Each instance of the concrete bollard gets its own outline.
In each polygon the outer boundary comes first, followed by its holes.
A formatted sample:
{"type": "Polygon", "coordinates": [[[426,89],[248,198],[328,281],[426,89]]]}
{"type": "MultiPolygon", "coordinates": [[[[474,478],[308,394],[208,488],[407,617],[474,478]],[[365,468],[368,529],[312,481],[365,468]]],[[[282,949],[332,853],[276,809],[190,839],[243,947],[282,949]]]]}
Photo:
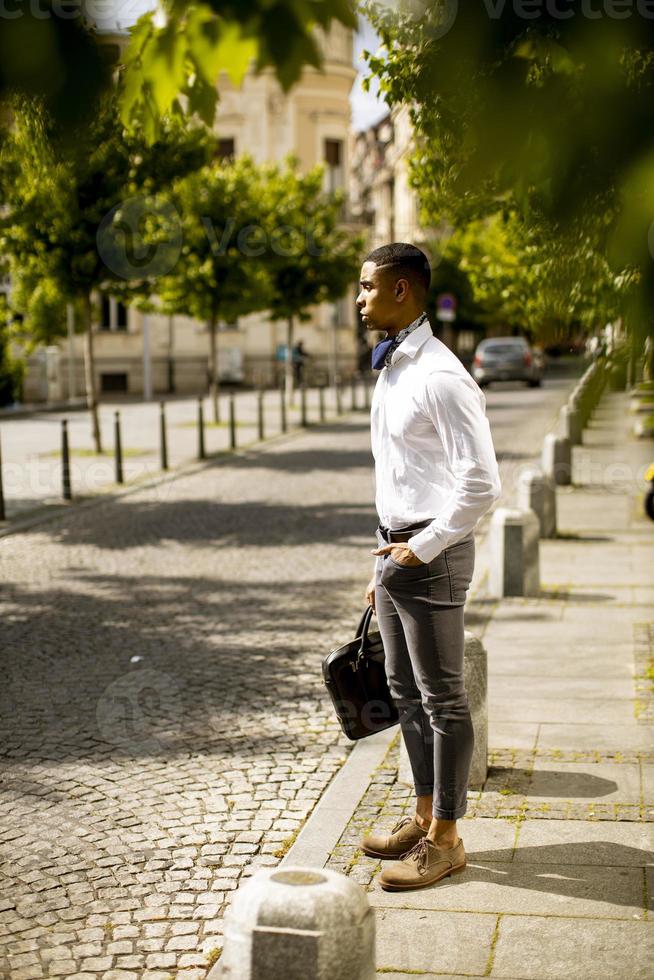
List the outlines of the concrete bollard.
{"type": "Polygon", "coordinates": [[[556,492],[553,484],[538,467],[523,471],[519,476],[517,494],[517,503],[520,510],[532,510],[538,518],[541,538],[551,538],[556,537],[556,492]]]}
{"type": "Polygon", "coordinates": [[[569,405],[565,405],[560,409],[561,430],[564,437],[568,439],[571,445],[578,445],[582,443],[582,420],[579,411],[573,408],[569,405]]]}
{"type": "Polygon", "coordinates": [[[363,889],[352,879],[331,870],[290,867],[260,870],[237,891],[224,919],[224,945],[221,958],[209,975],[209,980],[348,980],[375,980],[375,925],[374,914],[363,889]]]}
{"type": "MultiPolygon", "coordinates": [[[[481,790],[487,776],[488,766],[488,712],[487,689],[487,653],[480,639],[470,631],[465,630],[464,665],[464,681],[469,703],[474,732],[474,747],[469,778],[469,790],[481,790]]],[[[401,737],[398,782],[414,787],[414,782],[408,755],[403,738],[401,737]]]]}
{"type": "Polygon", "coordinates": [[[539,538],[540,526],[538,518],[533,511],[502,507],[496,509],[491,518],[489,536],[490,549],[489,594],[494,597],[517,596],[534,596],[540,593],[539,559],[539,538]]]}
{"type": "Polygon", "coordinates": [[[569,485],[572,481],[571,445],[569,439],[564,436],[558,436],[553,433],[548,433],[544,438],[541,457],[541,467],[545,475],[556,485],[569,485]]]}

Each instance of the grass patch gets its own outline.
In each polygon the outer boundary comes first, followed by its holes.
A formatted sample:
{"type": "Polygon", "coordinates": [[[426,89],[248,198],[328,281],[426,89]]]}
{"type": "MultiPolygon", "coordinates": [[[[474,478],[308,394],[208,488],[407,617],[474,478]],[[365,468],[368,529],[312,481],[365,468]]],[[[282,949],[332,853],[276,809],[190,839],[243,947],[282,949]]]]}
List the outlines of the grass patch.
{"type": "Polygon", "coordinates": [[[206,955],[207,963],[209,967],[213,966],[219,959],[221,955],[222,951],[221,949],[216,947],[211,949],[206,955]]]}
{"type": "Polygon", "coordinates": [[[281,843],[278,849],[273,852],[274,857],[283,858],[296,840],[299,832],[299,828],[295,831],[281,843]]]}

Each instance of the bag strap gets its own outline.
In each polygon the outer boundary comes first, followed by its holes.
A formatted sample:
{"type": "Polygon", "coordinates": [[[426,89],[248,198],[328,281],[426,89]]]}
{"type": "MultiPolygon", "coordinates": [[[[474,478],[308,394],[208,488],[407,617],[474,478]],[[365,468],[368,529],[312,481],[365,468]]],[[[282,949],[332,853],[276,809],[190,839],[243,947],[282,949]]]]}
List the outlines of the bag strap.
{"type": "Polygon", "coordinates": [[[368,631],[372,617],[373,609],[371,605],[367,605],[365,610],[361,617],[355,633],[355,639],[361,637],[362,641],[361,648],[363,649],[366,643],[368,631]]]}

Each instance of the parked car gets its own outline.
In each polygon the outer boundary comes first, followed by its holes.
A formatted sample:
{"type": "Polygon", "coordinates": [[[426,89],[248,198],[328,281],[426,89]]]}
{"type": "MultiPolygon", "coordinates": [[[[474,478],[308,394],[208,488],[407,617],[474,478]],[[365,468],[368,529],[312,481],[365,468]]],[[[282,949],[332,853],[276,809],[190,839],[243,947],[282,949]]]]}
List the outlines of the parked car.
{"type": "Polygon", "coordinates": [[[476,348],[472,366],[472,375],[480,386],[484,387],[495,381],[513,380],[524,381],[531,387],[540,386],[544,370],[544,359],[539,351],[533,351],[526,339],[516,336],[487,338],[481,341],[476,348]]]}

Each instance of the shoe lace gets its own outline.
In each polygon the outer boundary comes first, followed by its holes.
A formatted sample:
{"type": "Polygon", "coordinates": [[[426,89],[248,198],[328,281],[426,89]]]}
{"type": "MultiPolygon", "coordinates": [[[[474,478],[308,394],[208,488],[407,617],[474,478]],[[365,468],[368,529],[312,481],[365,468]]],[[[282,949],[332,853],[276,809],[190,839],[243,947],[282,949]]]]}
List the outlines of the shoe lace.
{"type": "Polygon", "coordinates": [[[392,828],[391,834],[394,834],[400,830],[405,826],[411,822],[411,817],[406,816],[401,818],[397,824],[392,828]]]}
{"type": "Polygon", "coordinates": [[[418,871],[422,873],[427,866],[429,857],[429,850],[432,845],[430,841],[425,837],[420,840],[408,851],[401,855],[401,860],[407,860],[411,859],[416,861],[418,871]]]}

